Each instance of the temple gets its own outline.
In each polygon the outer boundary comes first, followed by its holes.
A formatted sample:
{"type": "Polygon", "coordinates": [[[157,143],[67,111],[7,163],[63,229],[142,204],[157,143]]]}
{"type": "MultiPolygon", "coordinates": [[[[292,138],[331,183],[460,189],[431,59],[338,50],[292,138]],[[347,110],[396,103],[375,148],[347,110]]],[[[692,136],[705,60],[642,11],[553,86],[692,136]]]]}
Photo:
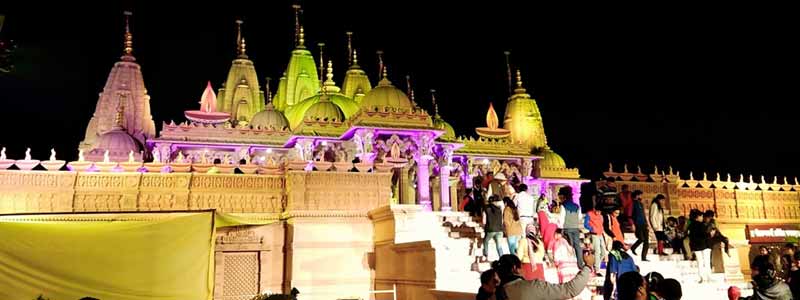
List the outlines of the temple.
{"type": "MultiPolygon", "coordinates": [[[[512,181],[528,185],[530,194],[553,200],[559,188],[570,185],[580,199],[581,184],[588,182],[548,145],[542,115],[535,100],[526,90],[521,70],[508,68],[511,90],[505,103],[486,103],[486,127],[475,128],[475,133],[457,132],[439,111],[435,90],[428,95],[433,112],[419,107],[409,77],[405,78],[406,92],[397,86],[398,78],[381,58],[378,74],[369,74],[363,69],[349,32],[346,61],[315,56],[308,48],[298,6],[296,16],[294,48],[272,94],[270,79],[259,82],[254,63],[247,55],[241,20],[237,22],[236,54],[224,83],[208,82],[197,107],[186,107],[185,120],[164,121],[158,135],[150,111],[150,104],[141,69],[133,56],[133,40],[126,16],[123,57],[112,68],[79,148],[80,160],[67,163],[68,170],[39,171],[5,170],[16,163],[20,167],[35,160],[0,160],[0,214],[55,213],[58,217],[36,216],[38,221],[80,221],[85,213],[153,213],[156,219],[172,213],[212,210],[246,220],[245,225],[217,229],[213,252],[213,299],[248,299],[265,291],[288,292],[294,287],[308,294],[301,299],[392,298],[366,295],[373,290],[394,290],[398,299],[445,299],[473,292],[479,286],[477,258],[482,228],[457,207],[475,177],[503,173],[512,181]],[[333,71],[341,65],[348,69],[339,87],[333,71]],[[502,122],[493,107],[506,107],[502,122]]],[[[800,204],[800,186],[795,185],[683,179],[676,175],[619,173],[606,173],[645,191],[645,195],[667,194],[670,213],[677,216],[692,208],[717,209],[724,228],[734,231],[740,258],[750,251],[743,225],[756,219],[762,225],[777,219],[784,223],[800,224],[800,212],[778,207],[800,204]]],[[[732,282],[744,278],[737,262],[729,272],[732,282]]],[[[42,165],[58,162],[54,156],[42,165]]]]}

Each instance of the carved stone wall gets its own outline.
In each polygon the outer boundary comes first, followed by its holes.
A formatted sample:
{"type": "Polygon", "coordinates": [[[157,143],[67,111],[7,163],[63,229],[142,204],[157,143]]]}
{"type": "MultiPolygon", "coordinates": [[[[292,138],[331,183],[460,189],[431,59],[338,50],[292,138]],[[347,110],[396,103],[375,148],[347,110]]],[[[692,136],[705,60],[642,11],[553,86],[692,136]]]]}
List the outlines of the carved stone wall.
{"type": "Polygon", "coordinates": [[[242,218],[279,221],[269,225],[219,228],[215,250],[215,299],[246,299],[257,291],[287,292],[293,287],[300,289],[307,299],[334,299],[355,296],[362,297],[375,288],[373,271],[374,249],[372,224],[367,215],[370,210],[391,203],[391,173],[321,172],[292,171],[285,175],[206,174],[192,173],[57,172],[2,170],[0,174],[0,214],[13,213],[125,211],[166,211],[215,209],[242,218]]]}
{"type": "Polygon", "coordinates": [[[283,178],[279,176],[249,175],[235,174],[193,174],[190,187],[189,209],[208,209],[212,208],[222,212],[231,213],[240,213],[244,212],[255,213],[280,213],[283,209],[283,195],[284,187],[283,178]]]}
{"type": "Polygon", "coordinates": [[[286,176],[287,205],[284,217],[287,218],[286,239],[286,256],[285,289],[296,287],[307,295],[306,299],[338,299],[365,298],[366,292],[374,289],[374,280],[372,263],[374,255],[373,227],[366,214],[372,209],[389,204],[391,187],[391,173],[347,173],[290,171],[286,176]]]}
{"type": "Polygon", "coordinates": [[[32,172],[0,170],[0,213],[47,212],[72,211],[73,204],[74,188],[77,173],[65,172],[32,172]]]}

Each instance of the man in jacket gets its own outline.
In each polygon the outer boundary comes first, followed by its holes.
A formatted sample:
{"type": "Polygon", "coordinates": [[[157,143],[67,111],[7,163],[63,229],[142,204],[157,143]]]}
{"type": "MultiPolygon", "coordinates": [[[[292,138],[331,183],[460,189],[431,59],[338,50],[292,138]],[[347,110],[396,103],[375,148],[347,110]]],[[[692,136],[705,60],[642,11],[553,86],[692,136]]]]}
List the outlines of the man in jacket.
{"type": "Polygon", "coordinates": [[[636,248],[640,245],[642,245],[641,254],[642,261],[648,261],[646,258],[649,247],[649,232],[647,220],[642,202],[641,196],[642,192],[636,189],[631,195],[633,199],[633,219],[637,240],[631,248],[632,253],[636,256],[636,248]]]}
{"type": "Polygon", "coordinates": [[[768,262],[763,262],[756,265],[751,266],[753,282],[752,283],[754,288],[752,297],[743,298],[739,298],[745,300],[792,300],[793,298],[790,288],[788,285],[775,276],[776,272],[774,265],[768,262]]]}
{"type": "Polygon", "coordinates": [[[586,252],[582,257],[585,263],[578,274],[570,281],[562,284],[553,284],[538,280],[527,281],[520,277],[503,285],[502,288],[506,297],[498,300],[515,300],[520,299],[555,300],[568,299],[578,296],[585,288],[588,281],[592,275],[592,266],[595,262],[595,256],[590,252],[586,252]]]}

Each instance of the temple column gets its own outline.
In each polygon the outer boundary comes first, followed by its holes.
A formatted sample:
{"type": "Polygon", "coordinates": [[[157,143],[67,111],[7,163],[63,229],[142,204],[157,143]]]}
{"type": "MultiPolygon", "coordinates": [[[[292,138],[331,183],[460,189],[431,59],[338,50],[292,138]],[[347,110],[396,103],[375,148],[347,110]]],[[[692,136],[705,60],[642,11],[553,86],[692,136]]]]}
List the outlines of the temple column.
{"type": "Polygon", "coordinates": [[[434,139],[432,134],[428,132],[423,132],[412,138],[416,146],[416,153],[414,154],[414,158],[417,164],[417,199],[419,204],[427,211],[432,211],[432,206],[430,196],[430,178],[429,163],[433,158],[433,153],[434,139]]]}
{"type": "Polygon", "coordinates": [[[423,206],[426,211],[432,211],[432,203],[430,197],[430,176],[428,166],[429,162],[428,158],[421,157],[415,159],[417,163],[417,199],[419,204],[423,206]]]}
{"type": "Polygon", "coordinates": [[[450,176],[452,159],[453,147],[450,145],[442,145],[443,151],[442,153],[444,157],[442,165],[440,167],[440,173],[439,177],[440,181],[440,191],[441,207],[441,211],[451,211],[452,209],[451,205],[450,188],[450,176]]]}

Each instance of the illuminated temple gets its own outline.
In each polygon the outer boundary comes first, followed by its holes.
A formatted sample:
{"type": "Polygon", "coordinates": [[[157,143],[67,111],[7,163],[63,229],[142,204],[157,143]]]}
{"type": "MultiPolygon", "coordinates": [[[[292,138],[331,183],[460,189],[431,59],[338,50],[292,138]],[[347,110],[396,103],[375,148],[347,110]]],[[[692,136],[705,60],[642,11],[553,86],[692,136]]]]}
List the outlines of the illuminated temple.
{"type": "MultiPolygon", "coordinates": [[[[246,27],[239,21],[230,69],[224,82],[208,82],[205,91],[185,91],[199,96],[199,107],[186,107],[185,119],[163,122],[157,135],[141,66],[135,61],[132,32],[126,25],[123,56],[113,65],[78,149],[80,158],[73,162],[58,161],[54,153],[48,160],[0,158],[0,211],[8,221],[72,223],[95,221],[139,222],[211,211],[218,214],[208,266],[208,299],[248,299],[266,291],[287,293],[297,287],[302,299],[391,299],[392,295],[366,293],[372,291],[397,290],[397,299],[445,299],[477,291],[479,274],[475,266],[481,229],[466,213],[458,211],[458,204],[475,177],[491,171],[528,185],[530,193],[553,199],[558,188],[569,185],[577,192],[586,180],[548,146],[541,114],[535,100],[526,91],[520,70],[514,72],[513,90],[505,103],[486,103],[486,126],[460,136],[438,111],[434,92],[426,100],[416,98],[408,80],[399,80],[381,59],[378,74],[367,74],[358,59],[358,50],[348,39],[347,59],[318,58],[306,47],[305,30],[297,17],[294,48],[283,60],[287,67],[276,82],[260,81],[253,61],[247,56],[246,27]],[[506,107],[502,123],[493,106],[506,107]],[[334,67],[346,69],[344,78],[335,78],[334,67]],[[420,101],[432,101],[432,112],[420,107],[420,101]],[[50,171],[31,170],[39,164],[50,171]]],[[[723,229],[737,247],[738,258],[726,259],[725,281],[743,282],[750,248],[745,229],[746,225],[800,224],[800,185],[746,181],[681,179],[677,174],[631,172],[610,170],[606,174],[645,192],[644,198],[665,193],[671,215],[686,214],[690,208],[716,209],[723,229]]],[[[162,299],[182,299],[173,295],[162,299]]]]}

